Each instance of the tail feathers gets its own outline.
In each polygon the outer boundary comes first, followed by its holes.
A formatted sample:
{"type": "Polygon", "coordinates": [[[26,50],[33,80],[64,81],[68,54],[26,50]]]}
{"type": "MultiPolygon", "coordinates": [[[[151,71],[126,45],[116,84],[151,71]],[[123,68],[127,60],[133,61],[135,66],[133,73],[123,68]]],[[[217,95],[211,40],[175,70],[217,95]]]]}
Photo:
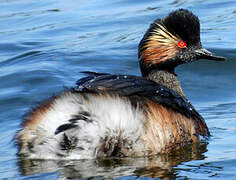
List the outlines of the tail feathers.
{"type": "Polygon", "coordinates": [[[19,146],[19,155],[23,155],[29,158],[48,159],[89,159],[99,156],[120,155],[121,151],[126,152],[127,151],[128,144],[137,144],[137,140],[140,136],[142,130],[144,117],[142,113],[139,109],[135,109],[127,99],[112,95],[107,94],[107,95],[100,96],[89,94],[77,93],[73,91],[66,91],[52,99],[47,106],[48,108],[41,106],[32,112],[23,125],[23,129],[19,132],[17,137],[19,146]],[[41,107],[45,111],[40,111],[41,107]],[[31,118],[38,118],[36,120],[31,118]],[[34,115],[35,112],[38,116],[34,115]]]}

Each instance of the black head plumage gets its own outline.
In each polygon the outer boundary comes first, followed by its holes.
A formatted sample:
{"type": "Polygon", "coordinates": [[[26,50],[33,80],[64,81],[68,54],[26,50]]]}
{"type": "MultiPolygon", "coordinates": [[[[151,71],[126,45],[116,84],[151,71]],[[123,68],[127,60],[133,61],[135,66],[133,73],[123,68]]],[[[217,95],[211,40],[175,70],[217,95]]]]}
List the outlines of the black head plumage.
{"type": "Polygon", "coordinates": [[[139,61],[142,74],[145,76],[150,72],[155,69],[164,70],[174,72],[175,67],[182,64],[195,61],[199,59],[220,60],[224,60],[223,57],[216,56],[202,47],[200,39],[200,23],[198,17],[191,12],[187,10],[183,9],[179,9],[170,13],[169,15],[161,19],[158,19],[153,22],[145,34],[139,45],[139,61]]]}
{"type": "Polygon", "coordinates": [[[173,12],[163,19],[162,18],[162,22],[164,25],[168,30],[168,31],[181,37],[181,39],[185,41],[189,46],[194,45],[198,45],[200,42],[200,23],[198,17],[196,16],[191,12],[187,10],[183,9],[179,9],[179,10],[173,12]]]}

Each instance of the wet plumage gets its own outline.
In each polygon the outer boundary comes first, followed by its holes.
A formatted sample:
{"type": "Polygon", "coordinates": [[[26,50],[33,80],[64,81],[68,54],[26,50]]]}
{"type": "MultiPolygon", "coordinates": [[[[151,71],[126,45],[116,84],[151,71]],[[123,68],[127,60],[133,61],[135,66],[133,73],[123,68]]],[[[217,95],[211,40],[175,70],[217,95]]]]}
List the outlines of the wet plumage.
{"type": "Polygon", "coordinates": [[[142,156],[155,155],[161,153],[168,153],[177,149],[193,143],[198,143],[200,135],[206,137],[210,135],[208,128],[201,116],[187,99],[184,94],[174,70],[176,66],[185,63],[195,61],[201,58],[216,60],[222,60],[225,58],[215,56],[208,51],[202,48],[200,40],[200,27],[198,18],[190,12],[186,10],[181,9],[171,13],[166,17],[162,19],[154,21],[144,36],[139,45],[139,61],[141,70],[143,77],[139,77],[130,75],[115,75],[103,73],[86,72],[87,76],[77,81],[77,86],[65,91],[58,95],[44,102],[29,113],[23,123],[23,127],[17,136],[17,140],[19,147],[19,155],[23,155],[29,158],[50,159],[78,159],[115,156],[119,157],[130,156],[142,156]]]}

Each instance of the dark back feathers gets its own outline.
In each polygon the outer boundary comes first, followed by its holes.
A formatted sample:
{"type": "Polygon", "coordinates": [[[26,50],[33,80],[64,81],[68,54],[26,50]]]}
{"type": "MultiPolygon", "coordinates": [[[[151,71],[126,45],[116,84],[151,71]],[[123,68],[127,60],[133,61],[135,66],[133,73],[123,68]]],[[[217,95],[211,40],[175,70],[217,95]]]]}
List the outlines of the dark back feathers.
{"type": "Polygon", "coordinates": [[[77,87],[73,89],[76,92],[99,93],[113,93],[130,98],[134,97],[141,98],[145,98],[155,102],[171,109],[184,115],[189,118],[192,118],[205,124],[204,120],[201,116],[195,109],[189,101],[181,96],[176,92],[162,85],[156,83],[152,81],[144,79],[145,78],[129,75],[121,75],[101,74],[97,73],[89,72],[87,77],[82,78],[77,81],[77,87]]]}

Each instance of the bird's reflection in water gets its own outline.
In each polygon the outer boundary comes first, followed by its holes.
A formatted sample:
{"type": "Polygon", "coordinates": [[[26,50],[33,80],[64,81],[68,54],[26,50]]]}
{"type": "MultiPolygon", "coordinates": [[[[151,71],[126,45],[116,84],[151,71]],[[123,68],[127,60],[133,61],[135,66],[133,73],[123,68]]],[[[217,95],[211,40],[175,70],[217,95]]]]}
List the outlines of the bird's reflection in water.
{"type": "Polygon", "coordinates": [[[59,172],[61,178],[71,179],[78,178],[97,178],[99,177],[106,178],[110,177],[111,178],[128,176],[141,177],[157,177],[161,178],[165,177],[170,178],[174,178],[178,176],[178,169],[174,168],[178,165],[183,162],[194,160],[198,160],[205,159],[204,152],[208,151],[207,150],[207,142],[203,142],[199,145],[192,145],[176,152],[171,154],[165,155],[161,155],[150,157],[128,158],[111,158],[107,159],[85,160],[64,161],[48,160],[32,160],[21,157],[19,159],[19,167],[23,175],[31,175],[41,173],[55,172],[59,172]]]}

